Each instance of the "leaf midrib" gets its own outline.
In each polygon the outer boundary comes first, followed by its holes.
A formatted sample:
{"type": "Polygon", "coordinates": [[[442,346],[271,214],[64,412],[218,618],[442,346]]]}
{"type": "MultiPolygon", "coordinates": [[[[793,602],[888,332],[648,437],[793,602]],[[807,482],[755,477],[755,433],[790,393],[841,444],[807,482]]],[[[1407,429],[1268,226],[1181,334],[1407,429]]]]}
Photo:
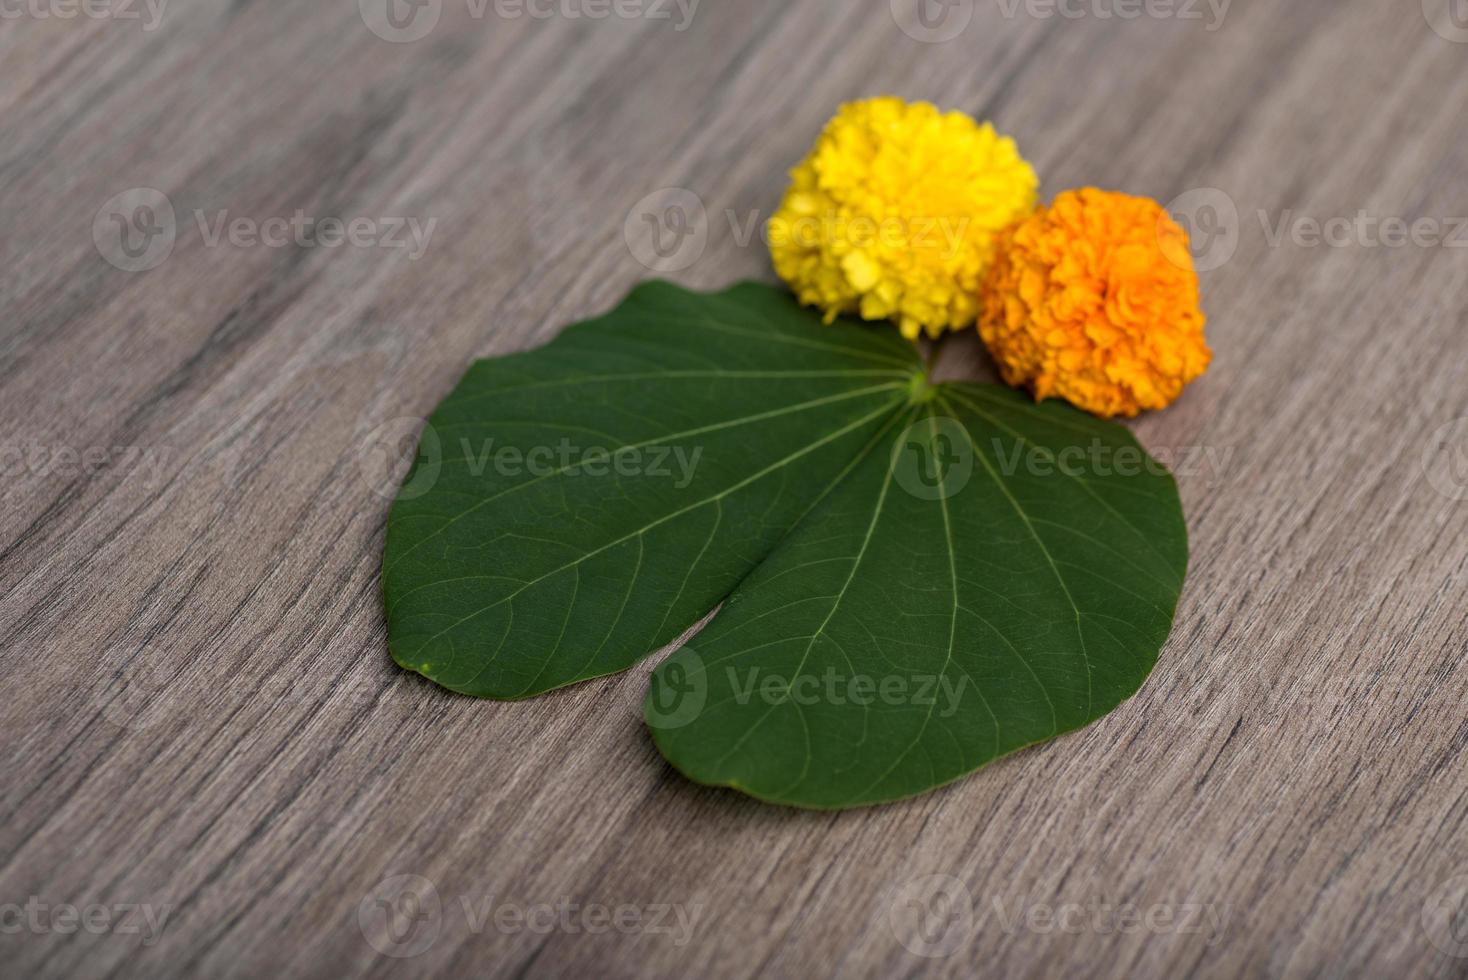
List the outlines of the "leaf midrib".
{"type": "MultiPolygon", "coordinates": [[[[677,433],[664,434],[636,443],[627,444],[609,452],[607,459],[612,460],[624,453],[664,442],[677,440],[797,413],[804,410],[902,387],[901,383],[893,382],[836,395],[828,396],[803,403],[677,433]]],[[[384,575],[389,573],[408,557],[430,541],[435,539],[459,521],[482,508],[504,497],[570,471],[583,463],[578,461],[508,488],[477,502],[449,519],[442,525],[418,540],[384,567],[384,575]]]]}
{"type": "MultiPolygon", "coordinates": [[[[825,630],[839,608],[863,560],[885,504],[892,477],[893,469],[889,466],[859,552],[851,559],[852,566],[840,590],[832,598],[831,607],[822,623],[810,637],[800,661],[791,674],[792,678],[799,677],[817,640],[825,634],[825,630]]],[[[714,768],[718,768],[751,737],[782,702],[777,702],[770,705],[766,710],[744,733],[725,754],[713,763],[714,768]]],[[[798,702],[790,702],[801,717],[807,740],[804,769],[791,786],[798,785],[807,772],[811,758],[808,727],[804,723],[804,719],[798,702]]],[[[800,525],[792,526],[792,532],[800,525]]]]}
{"type": "MultiPolygon", "coordinates": [[[[974,455],[982,464],[987,473],[1018,515],[1048,563],[1067,601],[1073,610],[1077,637],[1080,644],[1082,657],[1087,669],[1087,701],[1086,714],[1090,714],[1094,703],[1093,684],[1093,668],[1085,642],[1081,619],[1082,614],[1046,543],[1035,528],[1027,512],[994,469],[987,456],[980,450],[967,426],[960,426],[964,433],[974,455]]],[[[946,393],[939,396],[946,403],[946,393]]]]}
{"type": "MultiPolygon", "coordinates": [[[[569,568],[578,566],[583,562],[608,549],[647,532],[651,529],[715,501],[720,500],[782,467],[884,414],[893,411],[900,404],[900,400],[883,405],[879,409],[832,433],[718,493],[658,519],[637,530],[599,547],[526,583],[522,587],[460,619],[419,643],[419,651],[440,637],[489,610],[510,601],[534,585],[569,568]]],[[[439,581],[427,583],[398,597],[399,601],[414,592],[440,585],[439,581]]]]}

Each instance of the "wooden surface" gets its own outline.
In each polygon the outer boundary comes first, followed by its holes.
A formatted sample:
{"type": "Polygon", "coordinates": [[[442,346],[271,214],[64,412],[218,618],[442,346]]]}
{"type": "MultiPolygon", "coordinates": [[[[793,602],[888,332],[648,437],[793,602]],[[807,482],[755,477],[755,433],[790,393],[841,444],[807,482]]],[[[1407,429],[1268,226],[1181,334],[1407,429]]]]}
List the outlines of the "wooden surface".
{"type": "MultiPolygon", "coordinates": [[[[423,40],[392,44],[374,35],[354,4],[178,0],[159,21],[21,16],[0,20],[0,445],[6,450],[0,525],[0,729],[0,973],[9,976],[1107,976],[1468,976],[1468,937],[1468,422],[1468,249],[1275,236],[1300,216],[1451,221],[1468,213],[1468,46],[1411,0],[1236,0],[1222,22],[1162,17],[1036,16],[1054,8],[959,0],[960,35],[937,44],[908,37],[886,2],[712,0],[668,19],[474,16],[457,0],[423,40]],[[841,99],[890,92],[967,110],[1014,134],[1043,177],[1045,196],[1087,182],[1171,200],[1236,207],[1236,252],[1202,277],[1216,365],[1178,404],[1135,425],[1142,442],[1178,464],[1193,543],[1192,570],[1173,637],[1142,694],[1100,723],[912,802],[837,815],[786,811],[688,784],[660,761],[638,716],[648,668],[520,704],[481,703],[449,695],[393,667],[385,649],[378,571],[387,500],[375,475],[386,423],[427,414],[474,357],[520,350],[609,305],[645,276],[647,195],[681,187],[705,206],[704,251],[666,274],[699,288],[770,276],[764,246],[738,229],[778,201],[785,174],[841,99]],[[427,250],[210,244],[194,212],[262,220],[306,216],[437,221],[427,250]],[[151,272],[118,269],[105,203],[138,186],[162,191],[178,216],[173,252],[151,272]],[[441,901],[432,939],[415,957],[384,956],[377,901],[401,874],[426,878],[441,901]],[[65,932],[56,906],[171,906],[157,941],[110,928],[65,932]],[[577,908],[518,932],[480,909],[577,908]],[[596,905],[640,910],[633,928],[581,929],[596,905]],[[652,927],[665,904],[693,917],[689,934],[652,927]],[[936,910],[927,945],[912,930],[917,901],[936,910]]],[[[943,349],[946,372],[988,378],[988,361],[970,335],[943,349]]],[[[1219,231],[1201,205],[1186,218],[1219,231]]]]}

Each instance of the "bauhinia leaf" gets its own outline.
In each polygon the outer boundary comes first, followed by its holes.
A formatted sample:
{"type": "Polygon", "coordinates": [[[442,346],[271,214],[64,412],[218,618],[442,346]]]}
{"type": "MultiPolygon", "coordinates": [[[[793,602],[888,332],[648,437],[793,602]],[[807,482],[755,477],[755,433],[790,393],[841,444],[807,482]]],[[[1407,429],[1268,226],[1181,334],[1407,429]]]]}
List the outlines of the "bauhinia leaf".
{"type": "Polygon", "coordinates": [[[830,495],[740,587],[709,626],[656,671],[644,712],[661,751],[676,767],[699,782],[736,787],[763,800],[819,808],[841,808],[898,799],[947,783],[1009,752],[1083,726],[1107,713],[1140,688],[1169,632],[1187,564],[1186,535],[1174,482],[1121,428],[1054,404],[1037,405],[1005,388],[943,384],[830,495]]]}
{"type": "Polygon", "coordinates": [[[503,699],[521,698],[621,670],[676,638],[724,598],[891,426],[921,367],[915,349],[894,334],[843,323],[826,330],[783,293],[751,284],[716,295],[695,295],[667,284],[650,282],[602,319],[571,327],[542,350],[477,363],[427,423],[412,473],[389,516],[383,578],[391,650],[398,663],[458,692],[503,699]]]}
{"type": "Polygon", "coordinates": [[[398,662],[455,691],[510,700],[623,669],[669,642],[725,598],[712,624],[656,671],[644,711],[662,753],[691,778],[794,806],[845,807],[901,798],[943,784],[1007,753],[1098,719],[1139,688],[1169,632],[1187,564],[1186,535],[1174,482],[1121,427],[992,386],[927,384],[915,351],[893,331],[844,321],[827,326],[780,291],[749,284],[712,296],[649,283],[604,318],[570,328],[545,349],[476,364],[426,427],[415,464],[390,516],[383,577],[391,648],[398,662]]]}

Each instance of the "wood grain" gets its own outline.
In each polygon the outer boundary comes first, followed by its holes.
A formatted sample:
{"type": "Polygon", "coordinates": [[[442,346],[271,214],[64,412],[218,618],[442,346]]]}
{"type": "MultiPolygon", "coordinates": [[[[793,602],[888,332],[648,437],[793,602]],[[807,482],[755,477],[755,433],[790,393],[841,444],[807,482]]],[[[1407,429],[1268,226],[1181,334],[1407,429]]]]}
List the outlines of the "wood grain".
{"type": "MultiPolygon", "coordinates": [[[[0,513],[0,731],[0,906],[47,903],[40,925],[0,907],[0,973],[16,976],[1102,976],[1468,976],[1446,915],[1468,916],[1468,499],[1448,454],[1468,447],[1467,250],[1443,246],[1314,245],[1274,230],[1302,216],[1450,221],[1468,214],[1468,47],[1434,31],[1414,0],[1235,0],[1221,24],[1175,17],[1105,18],[1106,0],[1054,9],[980,0],[957,38],[928,44],[905,35],[887,4],[830,0],[713,2],[671,19],[474,16],[456,0],[425,39],[389,44],[368,29],[355,4],[199,0],[167,6],[160,21],[22,16],[0,19],[0,448],[5,451],[0,513]],[[737,230],[777,202],[785,174],[841,99],[887,92],[969,110],[1015,135],[1044,178],[1046,195],[1087,182],[1170,200],[1198,188],[1238,209],[1236,253],[1202,277],[1216,364],[1176,407],[1136,423],[1142,442],[1177,462],[1193,540],[1193,568],[1174,635],[1143,693],[1102,722],[916,801],[836,815],[785,811],[683,782],[657,756],[637,716],[648,667],[518,705],[456,698],[394,668],[386,654],[377,572],[387,503],[365,465],[384,422],[426,415],[474,357],[521,350],[611,303],[647,275],[623,228],[652,191],[686,188],[705,205],[707,247],[672,278],[698,288],[771,275],[760,239],[737,230]],[[416,262],[402,249],[211,244],[193,216],[288,217],[435,219],[432,241],[416,262]],[[173,253],[147,273],[114,268],[92,236],[103,203],[137,186],[163,191],[179,218],[173,253]],[[411,959],[382,955],[358,923],[385,879],[426,877],[443,903],[435,941],[411,959]],[[903,920],[934,874],[961,882],[969,903],[948,956],[918,956],[903,920]],[[62,927],[54,906],[171,906],[160,937],[62,927]],[[469,909],[578,906],[545,932],[466,918],[469,909]],[[582,930],[592,905],[640,909],[636,929],[582,930]],[[662,904],[695,916],[689,935],[648,928],[662,904]],[[1116,909],[1168,909],[1140,923],[1116,909]]],[[[992,368],[971,335],[942,349],[946,373],[984,378],[992,368]]]]}

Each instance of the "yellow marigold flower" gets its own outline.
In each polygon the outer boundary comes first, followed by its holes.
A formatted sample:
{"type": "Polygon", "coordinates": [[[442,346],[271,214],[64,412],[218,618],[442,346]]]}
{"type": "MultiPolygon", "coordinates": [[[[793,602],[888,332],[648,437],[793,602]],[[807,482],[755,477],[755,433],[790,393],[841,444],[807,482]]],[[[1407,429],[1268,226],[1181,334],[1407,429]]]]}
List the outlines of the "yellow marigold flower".
{"type": "Polygon", "coordinates": [[[1185,385],[1204,373],[1212,358],[1204,336],[1205,321],[1186,233],[1155,201],[1092,188],[1061,193],[1054,202],[1008,230],[982,289],[979,330],[1009,384],[1029,386],[1037,399],[1060,397],[1099,416],[1134,416],[1144,409],[1161,409],[1176,399],[1185,385]]]}
{"type": "Polygon", "coordinates": [[[976,321],[978,288],[990,263],[997,234],[1035,207],[1038,180],[1011,140],[959,112],[941,113],[932,105],[886,97],[845,104],[827,125],[810,155],[791,172],[792,184],[767,229],[775,269],[804,303],[825,309],[827,323],[840,314],[858,314],[870,320],[895,319],[907,338],[965,327],[976,321]]]}

